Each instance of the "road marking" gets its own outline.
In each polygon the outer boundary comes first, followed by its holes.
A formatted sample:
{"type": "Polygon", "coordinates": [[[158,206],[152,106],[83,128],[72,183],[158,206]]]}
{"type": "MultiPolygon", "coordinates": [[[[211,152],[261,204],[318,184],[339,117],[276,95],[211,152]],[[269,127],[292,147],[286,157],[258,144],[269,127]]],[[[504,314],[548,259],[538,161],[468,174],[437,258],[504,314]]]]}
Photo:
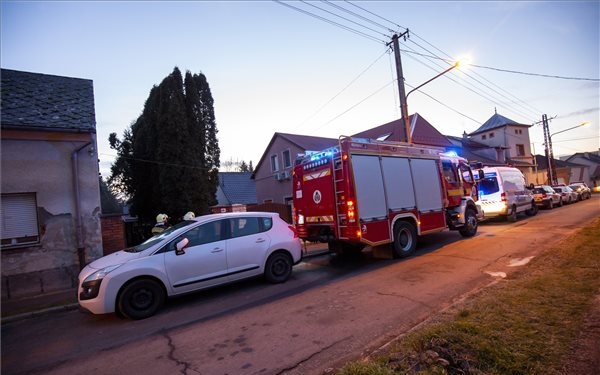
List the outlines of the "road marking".
{"type": "Polygon", "coordinates": [[[528,263],[535,257],[533,256],[529,256],[531,257],[521,258],[517,258],[510,261],[508,266],[510,267],[514,267],[526,265],[528,263]]]}
{"type": "Polygon", "coordinates": [[[506,278],[507,274],[504,272],[499,272],[485,271],[485,273],[493,277],[495,277],[506,278]]]}

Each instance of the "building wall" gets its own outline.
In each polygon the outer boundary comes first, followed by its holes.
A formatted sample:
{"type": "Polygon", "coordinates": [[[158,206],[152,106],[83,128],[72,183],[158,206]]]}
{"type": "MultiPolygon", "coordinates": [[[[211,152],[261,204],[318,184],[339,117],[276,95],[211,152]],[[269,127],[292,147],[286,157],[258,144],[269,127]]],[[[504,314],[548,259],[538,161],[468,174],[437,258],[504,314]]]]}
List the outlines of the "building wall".
{"type": "Polygon", "coordinates": [[[304,153],[304,150],[297,147],[281,137],[277,137],[269,148],[266,153],[266,158],[262,163],[259,170],[256,171],[255,175],[257,199],[258,204],[268,202],[286,204],[290,204],[292,196],[291,176],[295,160],[299,153],[304,153]],[[283,162],[283,152],[289,149],[291,157],[291,166],[285,168],[283,162]],[[277,157],[279,167],[277,171],[273,171],[271,167],[271,157],[273,154],[277,157]],[[287,172],[290,177],[280,180],[276,178],[278,173],[287,172]]]}
{"type": "Polygon", "coordinates": [[[107,255],[119,250],[126,248],[126,244],[125,225],[121,214],[103,214],[101,217],[102,237],[103,251],[103,255],[107,255]]]}
{"type": "Polygon", "coordinates": [[[506,151],[507,158],[525,161],[526,162],[531,163],[532,157],[528,128],[523,126],[504,126],[504,136],[506,140],[505,144],[508,148],[506,151]],[[518,145],[523,145],[523,155],[518,155],[518,145]]]}
{"type": "Polygon", "coordinates": [[[41,133],[33,135],[34,140],[27,140],[30,134],[2,130],[1,185],[2,194],[15,193],[35,193],[36,199],[40,240],[39,244],[17,247],[2,247],[1,252],[2,257],[1,268],[3,288],[3,299],[26,295],[32,295],[75,286],[80,264],[78,237],[79,232],[76,217],[76,203],[72,161],[72,153],[89,142],[92,143],[78,152],[79,185],[81,210],[81,244],[86,263],[102,255],[102,241],[99,215],[100,211],[100,198],[98,176],[97,149],[95,139],[92,134],[41,133]]]}
{"type": "Polygon", "coordinates": [[[592,161],[588,159],[581,157],[577,156],[577,157],[567,159],[569,162],[573,163],[587,166],[584,171],[579,173],[574,176],[574,181],[584,181],[587,185],[591,187],[599,185],[597,181],[592,180],[591,175],[598,165],[592,161]]]}

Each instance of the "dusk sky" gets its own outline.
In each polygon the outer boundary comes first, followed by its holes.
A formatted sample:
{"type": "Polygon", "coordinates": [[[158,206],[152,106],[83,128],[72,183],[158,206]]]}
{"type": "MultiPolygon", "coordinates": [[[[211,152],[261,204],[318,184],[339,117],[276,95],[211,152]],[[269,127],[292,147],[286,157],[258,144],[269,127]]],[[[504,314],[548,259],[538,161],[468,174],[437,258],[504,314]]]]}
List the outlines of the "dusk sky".
{"type": "MultiPolygon", "coordinates": [[[[119,137],[141,113],[151,88],[177,68],[206,75],[214,100],[222,165],[226,160],[253,162],[255,167],[275,132],[333,137],[353,134],[400,118],[393,54],[386,45],[393,33],[410,29],[407,41],[401,40],[401,52],[407,92],[449,67],[452,60],[468,57],[468,64],[433,81],[408,97],[408,113],[417,112],[444,134],[457,136],[474,131],[496,112],[522,124],[541,122],[543,113],[551,117],[550,132],[555,133],[589,120],[590,125],[561,133],[552,138],[555,156],[600,149],[600,1],[470,2],[389,1],[385,2],[285,2],[305,13],[277,2],[111,1],[99,2],[1,1],[1,68],[94,80],[97,137],[101,173],[106,177],[117,153],[108,146],[108,135],[115,131],[119,137]],[[350,31],[311,16],[307,12],[349,27],[350,31]]],[[[536,154],[544,154],[542,125],[531,126],[530,135],[536,154]]]]}

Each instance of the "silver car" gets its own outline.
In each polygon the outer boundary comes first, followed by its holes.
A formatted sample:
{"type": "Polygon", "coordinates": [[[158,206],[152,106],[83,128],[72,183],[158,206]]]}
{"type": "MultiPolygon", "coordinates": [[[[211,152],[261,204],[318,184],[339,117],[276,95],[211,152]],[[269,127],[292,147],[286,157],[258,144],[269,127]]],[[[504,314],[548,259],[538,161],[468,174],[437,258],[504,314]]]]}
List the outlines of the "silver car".
{"type": "Polygon", "coordinates": [[[579,199],[578,193],[572,190],[570,187],[566,186],[554,186],[552,187],[557,193],[561,194],[564,203],[569,204],[577,202],[579,199]]]}
{"type": "Polygon", "coordinates": [[[291,275],[293,266],[302,260],[301,243],[295,228],[284,221],[276,213],[254,212],[241,212],[206,215],[180,223],[149,239],[142,244],[107,255],[87,265],[79,274],[78,300],[82,308],[95,314],[117,312],[131,319],[142,319],[154,315],[168,297],[182,294],[262,275],[271,283],[284,283],[291,275]]]}

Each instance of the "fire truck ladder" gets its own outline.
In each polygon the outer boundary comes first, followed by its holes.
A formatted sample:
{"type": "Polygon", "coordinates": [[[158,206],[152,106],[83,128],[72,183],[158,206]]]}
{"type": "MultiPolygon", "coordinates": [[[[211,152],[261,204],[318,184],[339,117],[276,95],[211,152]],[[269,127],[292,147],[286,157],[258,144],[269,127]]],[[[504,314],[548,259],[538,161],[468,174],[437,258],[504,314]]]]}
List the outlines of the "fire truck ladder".
{"type": "Polygon", "coordinates": [[[340,156],[333,158],[333,175],[335,196],[336,218],[336,224],[337,238],[341,239],[342,228],[347,226],[342,224],[342,220],[347,220],[346,215],[342,213],[342,208],[344,208],[340,206],[346,204],[344,199],[345,194],[344,177],[344,170],[341,156],[340,152],[340,156]]]}

